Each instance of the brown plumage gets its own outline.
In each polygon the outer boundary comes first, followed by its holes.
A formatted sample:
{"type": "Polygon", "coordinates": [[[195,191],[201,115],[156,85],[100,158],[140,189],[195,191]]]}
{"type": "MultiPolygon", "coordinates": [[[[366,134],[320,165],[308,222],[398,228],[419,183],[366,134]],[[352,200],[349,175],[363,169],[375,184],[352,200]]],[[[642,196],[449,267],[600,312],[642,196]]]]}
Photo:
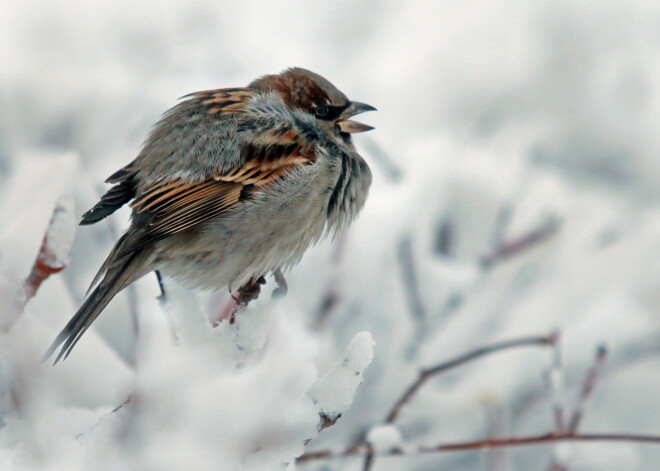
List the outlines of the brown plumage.
{"type": "Polygon", "coordinates": [[[150,271],[158,270],[195,288],[218,289],[224,286],[239,287],[272,271],[289,267],[298,261],[308,246],[329,232],[341,229],[355,216],[364,203],[371,179],[368,167],[352,145],[350,134],[372,128],[347,119],[354,115],[374,108],[348,99],[327,80],[307,70],[294,68],[277,75],[268,75],[254,81],[247,87],[204,91],[191,94],[165,114],[150,134],[137,158],[107,179],[114,185],[94,207],[83,215],[81,225],[94,224],[131,200],[132,222],[127,232],[118,241],[94,279],[92,292],[52,344],[46,356],[50,356],[61,345],[56,361],[69,354],[82,335],[112,298],[123,288],[150,271]]]}

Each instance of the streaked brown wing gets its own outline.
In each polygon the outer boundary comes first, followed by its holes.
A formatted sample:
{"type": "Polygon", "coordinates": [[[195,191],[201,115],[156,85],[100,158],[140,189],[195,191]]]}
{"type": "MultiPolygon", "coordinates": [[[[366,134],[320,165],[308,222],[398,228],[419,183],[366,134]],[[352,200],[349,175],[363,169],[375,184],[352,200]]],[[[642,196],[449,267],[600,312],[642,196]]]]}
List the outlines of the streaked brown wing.
{"type": "Polygon", "coordinates": [[[275,145],[271,144],[266,146],[244,145],[242,148],[243,164],[224,174],[219,174],[200,182],[190,182],[178,180],[159,182],[147,191],[143,193],[130,204],[136,215],[143,215],[148,222],[146,226],[137,230],[133,237],[129,237],[117,256],[121,257],[156,241],[191,228],[212,218],[220,216],[251,195],[250,188],[255,191],[280,178],[296,167],[313,162],[314,154],[311,148],[304,148],[297,144],[275,145]]]}
{"type": "MultiPolygon", "coordinates": [[[[93,224],[105,218],[113,213],[136,196],[136,183],[134,179],[138,166],[136,162],[141,158],[140,157],[109,177],[105,182],[115,184],[101,198],[97,204],[83,215],[80,224],[85,225],[93,224]]],[[[209,115],[219,118],[228,115],[234,115],[242,112],[249,101],[255,95],[252,90],[245,88],[227,88],[195,92],[183,98],[189,98],[188,103],[192,102],[197,103],[205,107],[209,115]]],[[[167,113],[171,113],[179,107],[174,107],[167,113]]]]}
{"type": "Polygon", "coordinates": [[[192,97],[206,107],[209,114],[214,115],[218,114],[223,115],[235,114],[242,112],[248,102],[255,94],[252,90],[245,88],[229,88],[225,89],[219,89],[195,92],[183,98],[192,97]]]}
{"type": "Polygon", "coordinates": [[[191,228],[200,223],[217,216],[228,210],[239,202],[244,186],[238,183],[223,182],[210,179],[205,181],[193,183],[178,181],[173,181],[162,183],[145,193],[131,203],[136,215],[144,215],[144,226],[137,229],[133,235],[126,240],[116,257],[122,257],[156,241],[191,228]]]}

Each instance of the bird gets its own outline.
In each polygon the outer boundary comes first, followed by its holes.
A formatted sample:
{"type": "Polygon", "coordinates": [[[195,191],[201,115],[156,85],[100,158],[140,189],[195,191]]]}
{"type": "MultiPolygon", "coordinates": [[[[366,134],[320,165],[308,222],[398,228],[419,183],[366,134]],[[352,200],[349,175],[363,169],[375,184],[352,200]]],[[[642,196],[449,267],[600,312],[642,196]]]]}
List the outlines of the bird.
{"type": "Polygon", "coordinates": [[[115,295],[127,286],[152,271],[174,279],[191,289],[214,292],[223,287],[253,295],[268,273],[279,273],[296,265],[310,246],[327,236],[333,236],[346,228],[364,206],[372,180],[370,168],[353,144],[351,136],[374,128],[349,118],[361,113],[376,110],[373,106],[350,100],[328,80],[309,70],[293,67],[276,74],[261,76],[245,87],[199,91],[182,97],[180,102],[165,113],[152,129],[134,160],[108,177],[105,182],[113,185],[93,208],[83,214],[80,225],[94,225],[128,203],[132,213],[129,227],[116,243],[94,278],[82,305],[55,339],[43,358],[50,358],[59,347],[54,363],[66,358],[83,335],[115,295]]]}

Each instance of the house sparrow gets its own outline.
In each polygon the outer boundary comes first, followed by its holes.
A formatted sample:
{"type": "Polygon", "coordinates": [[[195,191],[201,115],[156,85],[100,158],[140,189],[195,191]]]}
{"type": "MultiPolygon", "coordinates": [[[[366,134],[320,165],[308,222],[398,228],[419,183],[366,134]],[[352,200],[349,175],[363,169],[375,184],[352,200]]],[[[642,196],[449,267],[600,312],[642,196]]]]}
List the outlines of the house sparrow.
{"type": "Polygon", "coordinates": [[[277,75],[265,75],[245,87],[203,91],[184,96],[185,100],[169,110],[155,126],[136,159],[109,177],[106,182],[114,185],[93,208],[83,215],[81,225],[94,224],[130,201],[132,216],[130,228],[118,241],[101,267],[90,287],[96,286],[47,351],[47,359],[62,345],[55,362],[67,357],[80,338],[114,296],[125,287],[155,269],[193,288],[213,291],[225,286],[249,292],[259,285],[267,273],[289,268],[299,262],[307,248],[327,234],[337,232],[351,222],[364,204],[372,177],[368,166],[351,143],[351,134],[367,131],[374,128],[349,119],[356,114],[376,109],[371,106],[350,100],[326,79],[303,68],[291,68],[277,75]]]}

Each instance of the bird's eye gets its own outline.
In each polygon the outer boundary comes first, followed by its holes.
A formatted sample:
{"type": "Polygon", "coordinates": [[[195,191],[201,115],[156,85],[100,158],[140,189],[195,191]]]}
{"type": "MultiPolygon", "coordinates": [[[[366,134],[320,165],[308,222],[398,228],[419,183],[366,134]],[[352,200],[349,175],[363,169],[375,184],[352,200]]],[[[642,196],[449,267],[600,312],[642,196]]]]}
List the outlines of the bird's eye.
{"type": "Polygon", "coordinates": [[[315,116],[319,118],[323,118],[327,117],[330,111],[330,107],[326,104],[322,103],[317,105],[314,109],[314,112],[315,116]]]}

